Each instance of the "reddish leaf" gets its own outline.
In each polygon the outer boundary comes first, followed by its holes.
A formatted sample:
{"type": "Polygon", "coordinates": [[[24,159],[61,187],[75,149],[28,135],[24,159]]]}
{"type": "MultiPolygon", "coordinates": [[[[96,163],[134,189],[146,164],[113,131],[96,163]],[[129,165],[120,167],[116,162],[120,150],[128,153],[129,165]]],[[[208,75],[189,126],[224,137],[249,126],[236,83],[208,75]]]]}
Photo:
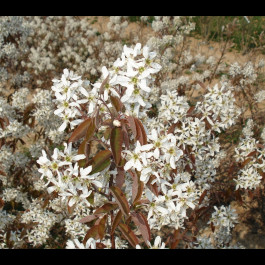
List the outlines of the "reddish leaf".
{"type": "Polygon", "coordinates": [[[263,180],[265,180],[265,173],[260,169],[258,169],[258,173],[261,175],[263,180]]]}
{"type": "Polygon", "coordinates": [[[215,229],[215,227],[212,222],[210,224],[212,232],[214,233],[215,229]]]}
{"type": "Polygon", "coordinates": [[[108,213],[109,212],[112,210],[114,210],[119,207],[118,206],[116,203],[112,203],[108,202],[109,203],[106,203],[95,211],[94,214],[108,213]]]}
{"type": "Polygon", "coordinates": [[[0,118],[0,124],[3,130],[5,130],[5,128],[4,119],[0,118]]]}
{"type": "Polygon", "coordinates": [[[109,126],[108,129],[107,127],[104,133],[104,135],[103,135],[106,140],[110,139],[111,129],[109,126]]]}
{"type": "Polygon", "coordinates": [[[112,224],[111,235],[113,234],[120,221],[122,217],[122,212],[120,209],[114,219],[112,224]]]}
{"type": "Polygon", "coordinates": [[[175,231],[173,235],[173,241],[170,248],[173,249],[175,249],[179,243],[181,239],[181,237],[180,230],[178,229],[176,230],[175,231]]]}
{"type": "Polygon", "coordinates": [[[111,148],[115,163],[117,165],[119,164],[121,157],[122,146],[123,140],[123,136],[122,129],[119,127],[114,127],[111,132],[110,141],[111,148]]]}
{"type": "Polygon", "coordinates": [[[259,143],[258,143],[255,145],[259,148],[260,148],[264,149],[265,147],[265,146],[259,143]]]}
{"type": "Polygon", "coordinates": [[[105,232],[105,229],[107,218],[109,216],[105,215],[100,219],[100,221],[98,225],[98,230],[99,238],[102,240],[104,236],[105,232]]]}
{"type": "Polygon", "coordinates": [[[101,85],[99,89],[99,94],[103,94],[104,93],[104,89],[109,80],[109,74],[104,80],[101,85]]]}
{"type": "Polygon", "coordinates": [[[123,185],[125,181],[125,172],[123,168],[118,167],[117,169],[116,182],[117,187],[122,188],[123,185]]]}
{"type": "Polygon", "coordinates": [[[128,216],[130,211],[130,208],[127,200],[124,194],[121,190],[120,188],[113,186],[111,188],[110,186],[110,191],[111,191],[115,199],[118,204],[124,215],[128,216]]]}
{"type": "Polygon", "coordinates": [[[119,120],[121,121],[122,129],[123,137],[123,141],[127,149],[129,149],[129,138],[125,123],[125,121],[123,120],[119,120]]]}
{"type": "Polygon", "coordinates": [[[123,105],[119,98],[115,96],[110,96],[110,99],[113,106],[116,110],[118,112],[122,109],[122,105],[123,105]]]}
{"type": "Polygon", "coordinates": [[[252,160],[252,158],[250,157],[248,158],[242,162],[241,167],[242,168],[252,160]]]}
{"type": "Polygon", "coordinates": [[[128,115],[127,120],[131,129],[133,133],[135,139],[137,136],[137,131],[135,122],[134,117],[130,116],[129,117],[128,115]]]}
{"type": "Polygon", "coordinates": [[[8,248],[11,248],[12,246],[11,241],[10,243],[11,230],[9,229],[7,229],[6,236],[6,243],[8,248]]]}
{"type": "Polygon", "coordinates": [[[176,122],[175,124],[172,124],[169,129],[168,128],[167,134],[173,133],[175,129],[177,126],[176,122]]]}
{"type": "Polygon", "coordinates": [[[137,135],[136,140],[140,140],[138,141],[140,142],[142,146],[143,145],[147,144],[147,136],[145,132],[145,130],[140,120],[134,117],[135,125],[136,125],[137,135]]]}
{"type": "Polygon", "coordinates": [[[257,152],[258,151],[254,151],[252,152],[247,155],[247,157],[254,156],[257,152]]]}
{"type": "Polygon", "coordinates": [[[119,226],[118,226],[124,237],[128,240],[131,245],[135,248],[139,243],[138,239],[131,229],[125,224],[121,224],[123,223],[119,224],[119,226]]]}
{"type": "Polygon", "coordinates": [[[191,106],[189,110],[187,111],[187,115],[191,114],[195,108],[195,106],[191,106]]]}
{"type": "Polygon", "coordinates": [[[68,141],[70,144],[70,142],[74,142],[85,136],[87,130],[90,125],[91,121],[91,118],[87,118],[87,119],[77,126],[77,127],[72,134],[68,141]]]}
{"type": "Polygon", "coordinates": [[[81,223],[87,223],[92,221],[96,219],[102,215],[100,214],[92,214],[94,215],[90,215],[83,218],[78,221],[81,223]]]}
{"type": "Polygon", "coordinates": [[[92,175],[105,169],[110,163],[111,151],[107,150],[103,150],[103,151],[98,152],[96,156],[92,159],[92,172],[91,170],[90,175],[92,175]]]}
{"type": "Polygon", "coordinates": [[[5,203],[4,202],[0,196],[0,209],[2,209],[3,208],[5,203]]]}
{"type": "MultiPolygon", "coordinates": [[[[67,203],[67,209],[69,214],[72,214],[76,205],[77,204],[75,204],[70,207],[67,203]]],[[[71,198],[69,198],[68,203],[70,199],[71,198]]]]}
{"type": "Polygon", "coordinates": [[[203,200],[207,193],[207,190],[204,190],[199,199],[199,206],[201,204],[203,200]]]}
{"type": "Polygon", "coordinates": [[[30,113],[35,107],[35,105],[36,104],[32,103],[30,104],[25,108],[23,116],[23,124],[27,124],[25,123],[31,118],[30,113]]]}
{"type": "Polygon", "coordinates": [[[132,188],[132,201],[134,205],[141,197],[143,191],[144,185],[145,184],[141,181],[140,180],[140,176],[139,176],[134,172],[131,170],[128,171],[132,177],[133,181],[132,188]]]}
{"type": "Polygon", "coordinates": [[[96,129],[98,129],[101,121],[102,119],[100,114],[99,116],[99,108],[97,108],[95,114],[94,118],[94,122],[96,129]]]}
{"type": "Polygon", "coordinates": [[[149,180],[146,184],[146,185],[150,190],[154,195],[155,193],[155,197],[156,196],[160,195],[158,193],[158,187],[156,183],[152,184],[151,183],[154,179],[156,177],[152,176],[151,176],[149,180]]]}
{"type": "Polygon", "coordinates": [[[132,219],[133,221],[139,229],[146,243],[151,241],[151,233],[149,225],[147,220],[145,216],[141,213],[139,213],[133,212],[132,214],[131,212],[132,219]]]}
{"type": "Polygon", "coordinates": [[[144,204],[148,204],[151,202],[147,199],[140,199],[142,200],[138,200],[133,204],[136,205],[144,204]]]}
{"type": "Polygon", "coordinates": [[[99,239],[99,236],[98,225],[95,225],[91,227],[88,231],[85,237],[84,236],[83,244],[85,245],[88,239],[92,237],[92,238],[97,239],[99,239]]]}
{"type": "Polygon", "coordinates": [[[248,190],[248,194],[251,200],[252,198],[253,200],[254,195],[252,191],[250,190],[248,190]]]}
{"type": "Polygon", "coordinates": [[[130,148],[129,143],[129,137],[127,132],[125,131],[123,131],[123,140],[126,147],[128,150],[130,148]]]}
{"type": "Polygon", "coordinates": [[[237,200],[238,200],[241,205],[242,205],[243,201],[240,193],[240,190],[236,190],[235,192],[235,196],[237,200]]]}
{"type": "Polygon", "coordinates": [[[192,152],[191,154],[191,147],[187,146],[186,151],[192,163],[195,164],[196,161],[195,156],[192,152]]]}
{"type": "Polygon", "coordinates": [[[229,169],[228,170],[228,175],[230,175],[231,179],[233,177],[232,174],[233,172],[236,168],[234,163],[233,161],[230,165],[229,169]]]}
{"type": "Polygon", "coordinates": [[[210,207],[211,206],[206,206],[208,207],[200,207],[200,208],[195,210],[196,213],[198,217],[200,217],[209,211],[210,207]]]}
{"type": "Polygon", "coordinates": [[[113,124],[112,119],[108,119],[104,120],[104,122],[102,124],[102,126],[111,126],[113,124]]]}
{"type": "Polygon", "coordinates": [[[225,200],[228,202],[232,196],[233,194],[233,190],[230,186],[226,191],[224,195],[225,195],[225,200]]]}
{"type": "Polygon", "coordinates": [[[206,117],[203,121],[205,122],[205,125],[207,130],[211,130],[212,126],[207,119],[206,117]]]}
{"type": "MultiPolygon", "coordinates": [[[[46,208],[46,207],[49,203],[51,199],[52,198],[46,198],[43,203],[42,206],[42,208],[46,208]]],[[[68,209],[69,213],[70,213],[70,212],[68,209]]],[[[69,206],[68,205],[68,207],[69,207],[69,206]]]]}
{"type": "Polygon", "coordinates": [[[102,249],[106,248],[106,245],[100,242],[96,242],[96,249],[102,249]]]}
{"type": "Polygon", "coordinates": [[[87,142],[92,138],[96,130],[95,119],[94,117],[92,120],[91,118],[91,122],[86,131],[85,138],[87,142]]]}
{"type": "Polygon", "coordinates": [[[87,160],[89,156],[90,150],[90,145],[86,140],[86,138],[80,145],[78,150],[78,154],[85,154],[86,156],[86,158],[78,161],[79,167],[85,167],[87,160]]]}

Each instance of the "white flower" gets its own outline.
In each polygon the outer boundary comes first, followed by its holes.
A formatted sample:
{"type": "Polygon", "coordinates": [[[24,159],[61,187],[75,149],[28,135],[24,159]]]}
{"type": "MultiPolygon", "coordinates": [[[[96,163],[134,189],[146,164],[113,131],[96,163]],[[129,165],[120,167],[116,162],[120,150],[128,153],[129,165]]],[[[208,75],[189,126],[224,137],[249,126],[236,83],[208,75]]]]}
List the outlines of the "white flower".
{"type": "Polygon", "coordinates": [[[96,242],[94,238],[89,238],[86,243],[85,246],[82,242],[81,244],[78,239],[70,240],[67,241],[66,249],[96,249],[96,242]]]}
{"type": "Polygon", "coordinates": [[[73,163],[71,162],[75,162],[86,158],[87,157],[83,154],[78,155],[77,153],[77,155],[73,155],[72,152],[72,143],[69,143],[67,147],[67,143],[64,143],[65,149],[64,148],[64,153],[61,152],[61,157],[64,158],[64,161],[60,162],[59,166],[60,165],[69,165],[73,163]]]}
{"type": "Polygon", "coordinates": [[[49,177],[47,178],[52,178],[53,175],[50,169],[51,165],[51,161],[47,158],[47,155],[45,151],[43,149],[42,151],[42,155],[37,161],[37,163],[41,166],[40,169],[37,170],[42,174],[41,179],[45,176],[49,177]]]}
{"type": "Polygon", "coordinates": [[[166,243],[162,242],[162,240],[160,236],[157,236],[155,239],[153,247],[149,241],[148,244],[148,245],[150,249],[165,249],[165,244],[166,243]]]}
{"type": "MultiPolygon", "coordinates": [[[[110,73],[104,65],[102,68],[103,78],[104,81],[108,76],[108,82],[105,84],[104,89],[103,97],[104,101],[107,101],[109,96],[109,92],[111,91],[114,96],[120,97],[120,96],[114,88],[117,83],[117,74],[113,74],[111,71],[110,73]]],[[[94,84],[94,88],[98,89],[97,90],[101,87],[102,83],[100,82],[98,82],[94,84]]]]}
{"type": "Polygon", "coordinates": [[[136,146],[133,152],[132,152],[128,150],[122,151],[125,153],[126,153],[129,158],[124,167],[125,172],[126,171],[132,168],[134,168],[140,171],[142,170],[143,166],[147,166],[146,154],[145,151],[147,151],[151,149],[152,147],[152,145],[144,145],[142,146],[138,140],[136,143],[136,146]]]}

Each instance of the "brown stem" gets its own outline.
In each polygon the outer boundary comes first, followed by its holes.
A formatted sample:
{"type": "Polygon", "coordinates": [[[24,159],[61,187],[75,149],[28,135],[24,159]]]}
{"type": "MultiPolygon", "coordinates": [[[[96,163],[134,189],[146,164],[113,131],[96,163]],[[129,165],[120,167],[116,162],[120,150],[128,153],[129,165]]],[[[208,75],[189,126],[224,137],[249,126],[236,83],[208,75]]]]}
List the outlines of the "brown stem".
{"type": "Polygon", "coordinates": [[[223,59],[226,49],[227,45],[229,41],[229,39],[228,37],[225,43],[224,47],[222,51],[221,57],[219,59],[218,63],[217,63],[213,73],[210,79],[209,83],[211,83],[213,79],[215,76],[217,69],[220,64],[222,59],[223,59]]]}

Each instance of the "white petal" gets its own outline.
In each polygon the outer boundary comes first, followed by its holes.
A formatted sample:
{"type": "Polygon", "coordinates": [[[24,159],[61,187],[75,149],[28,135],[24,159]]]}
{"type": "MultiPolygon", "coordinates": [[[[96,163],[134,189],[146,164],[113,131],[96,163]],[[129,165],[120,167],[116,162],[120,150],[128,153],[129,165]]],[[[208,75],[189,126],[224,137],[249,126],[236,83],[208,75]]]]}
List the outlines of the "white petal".
{"type": "Polygon", "coordinates": [[[160,152],[158,148],[156,148],[154,152],[154,156],[157,160],[159,158],[160,152]]]}
{"type": "Polygon", "coordinates": [[[145,144],[147,145],[142,145],[141,148],[142,151],[149,151],[153,146],[153,144],[145,144]]]}
{"type": "Polygon", "coordinates": [[[170,164],[173,169],[176,169],[175,160],[173,156],[171,156],[170,159],[170,164]]]}
{"type": "Polygon", "coordinates": [[[74,198],[72,197],[69,201],[68,203],[69,207],[72,207],[75,203],[76,202],[74,198]]]}
{"type": "Polygon", "coordinates": [[[55,189],[56,190],[57,187],[56,186],[52,186],[47,188],[48,193],[52,193],[55,189]]]}
{"type": "Polygon", "coordinates": [[[94,180],[91,182],[97,186],[97,187],[102,188],[103,186],[101,182],[96,180],[94,180]]]}
{"type": "Polygon", "coordinates": [[[164,208],[160,206],[157,206],[156,209],[160,212],[165,215],[168,214],[168,210],[167,210],[164,208]]]}
{"type": "Polygon", "coordinates": [[[62,132],[63,131],[64,131],[67,125],[67,123],[65,120],[62,125],[58,128],[58,131],[62,132]]]}
{"type": "Polygon", "coordinates": [[[130,169],[133,165],[134,164],[132,159],[130,160],[125,164],[124,169],[126,171],[130,169]]]}
{"type": "Polygon", "coordinates": [[[108,75],[109,73],[106,67],[104,65],[102,68],[103,78],[105,79],[108,75]]]}
{"type": "Polygon", "coordinates": [[[87,176],[92,170],[92,166],[88,166],[88,167],[84,169],[82,167],[80,170],[82,178],[83,176],[87,176]]]}

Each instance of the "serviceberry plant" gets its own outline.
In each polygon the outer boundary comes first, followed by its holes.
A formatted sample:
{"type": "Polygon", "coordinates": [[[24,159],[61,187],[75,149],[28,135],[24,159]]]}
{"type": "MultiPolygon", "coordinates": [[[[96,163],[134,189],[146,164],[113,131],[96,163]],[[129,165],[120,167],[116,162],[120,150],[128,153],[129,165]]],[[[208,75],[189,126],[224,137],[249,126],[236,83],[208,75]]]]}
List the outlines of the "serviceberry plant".
{"type": "Polygon", "coordinates": [[[257,114],[258,105],[264,98],[260,77],[265,62],[227,65],[223,61],[223,54],[218,58],[199,54],[193,55],[187,45],[188,36],[195,26],[190,17],[166,16],[142,17],[135,23],[142,29],[152,30],[152,35],[145,40],[141,31],[138,36],[126,36],[126,28],[131,25],[129,17],[114,16],[109,18],[106,33],[100,34],[88,20],[74,17],[5,17],[0,20],[0,43],[3,47],[0,57],[2,71],[0,97],[0,248],[45,248],[110,249],[219,248],[245,248],[241,243],[232,243],[234,227],[240,223],[240,218],[231,203],[235,201],[243,204],[245,195],[261,200],[264,191],[265,165],[264,126],[257,114]],[[223,143],[224,139],[236,126],[241,126],[241,132],[230,154],[223,143]],[[21,74],[25,69],[24,78],[17,79],[16,74],[21,74]],[[7,78],[14,84],[7,89],[7,78]],[[18,65],[17,72],[12,68],[16,61],[18,65]],[[211,230],[206,236],[205,229],[211,230]]]}

